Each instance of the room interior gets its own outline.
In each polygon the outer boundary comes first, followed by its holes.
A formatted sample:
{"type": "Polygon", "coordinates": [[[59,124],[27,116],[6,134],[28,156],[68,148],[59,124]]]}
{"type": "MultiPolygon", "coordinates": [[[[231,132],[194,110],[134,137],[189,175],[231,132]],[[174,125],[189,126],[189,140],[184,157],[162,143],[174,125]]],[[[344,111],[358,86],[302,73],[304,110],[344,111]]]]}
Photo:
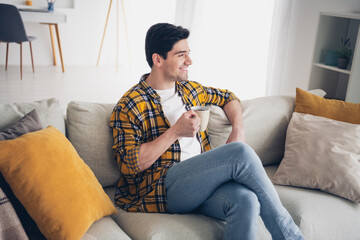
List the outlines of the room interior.
{"type": "MultiPolygon", "coordinates": [[[[160,0],[148,1],[124,1],[124,11],[126,15],[129,42],[129,49],[126,42],[122,7],[119,0],[118,31],[116,26],[117,16],[117,6],[114,0],[110,15],[99,65],[96,64],[110,1],[91,1],[78,0],[61,7],[61,2],[55,3],[55,10],[66,14],[67,22],[59,24],[60,36],[66,71],[62,73],[58,48],[56,52],[57,65],[53,66],[53,58],[48,26],[37,23],[25,23],[27,34],[38,37],[33,43],[35,74],[31,70],[31,61],[28,46],[24,46],[23,54],[24,76],[20,81],[19,64],[19,48],[14,44],[10,44],[9,61],[9,69],[5,71],[5,58],[6,44],[0,42],[0,103],[8,103],[20,101],[30,101],[54,97],[60,99],[65,106],[71,100],[103,102],[116,102],[125,91],[138,82],[141,75],[149,71],[144,55],[144,36],[148,27],[157,22],[170,22],[188,27],[192,32],[189,42],[192,49],[193,65],[190,69],[190,79],[195,80],[205,85],[232,89],[242,100],[269,95],[294,95],[296,86],[307,90],[311,69],[314,45],[320,12],[360,12],[359,2],[355,0],[307,1],[296,0],[288,1],[260,1],[264,7],[259,9],[256,1],[241,2],[233,1],[225,1],[220,8],[217,1],[164,1],[160,0]],[[116,60],[116,37],[118,33],[119,56],[116,60]],[[212,18],[215,13],[219,18],[212,18]]],[[[44,4],[41,0],[34,0],[34,6],[44,4]]]]}
{"type": "MultiPolygon", "coordinates": [[[[20,55],[19,46],[13,42],[10,47],[8,69],[5,70],[6,44],[0,42],[0,184],[8,183],[7,188],[11,190],[0,196],[0,216],[13,205],[19,217],[17,226],[23,227],[28,235],[33,229],[51,239],[80,239],[84,240],[103,239],[222,239],[226,225],[224,221],[199,214],[133,213],[115,207],[115,192],[121,175],[113,153],[114,138],[109,128],[109,120],[115,104],[126,91],[138,82],[141,75],[149,72],[144,53],[144,38],[147,29],[156,22],[168,22],[187,27],[191,32],[189,40],[193,64],[190,68],[189,78],[207,86],[230,89],[242,100],[243,118],[246,134],[246,142],[258,155],[282,202],[307,239],[359,239],[360,190],[359,184],[360,126],[359,102],[360,56],[360,0],[276,0],[242,1],[230,0],[221,2],[210,0],[121,0],[111,1],[59,0],[54,3],[55,12],[47,12],[47,1],[32,0],[33,8],[45,11],[35,12],[36,18],[31,18],[31,9],[22,13],[27,34],[37,37],[33,44],[35,72],[33,72],[28,45],[23,46],[23,75],[21,79],[19,61],[20,55]],[[349,66],[342,68],[329,61],[330,51],[349,37],[353,54],[349,66]],[[23,205],[28,213],[26,218],[17,211],[23,205]],[[21,124],[31,127],[22,129],[21,124]],[[326,98],[345,100],[335,101],[326,98]],[[14,199],[20,203],[15,206],[14,199]]],[[[232,129],[226,114],[218,107],[212,106],[208,129],[212,149],[224,145],[232,129]]],[[[258,239],[271,239],[268,226],[259,218],[258,239]]],[[[0,3],[12,3],[25,8],[23,0],[0,0],[0,3]]],[[[0,240],[4,225],[11,223],[6,217],[0,217],[0,240]]]]}

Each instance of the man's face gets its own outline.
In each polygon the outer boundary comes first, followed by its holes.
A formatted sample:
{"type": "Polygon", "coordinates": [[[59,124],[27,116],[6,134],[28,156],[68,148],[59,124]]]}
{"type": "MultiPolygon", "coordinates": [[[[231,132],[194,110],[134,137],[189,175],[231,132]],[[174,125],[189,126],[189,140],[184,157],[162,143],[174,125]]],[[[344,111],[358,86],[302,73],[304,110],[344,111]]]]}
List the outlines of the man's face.
{"type": "Polygon", "coordinates": [[[188,80],[188,68],[192,63],[192,61],[189,55],[190,51],[187,40],[185,39],[179,41],[173,46],[172,50],[168,52],[166,60],[163,60],[163,68],[164,74],[166,78],[172,81],[179,81],[188,80]]]}

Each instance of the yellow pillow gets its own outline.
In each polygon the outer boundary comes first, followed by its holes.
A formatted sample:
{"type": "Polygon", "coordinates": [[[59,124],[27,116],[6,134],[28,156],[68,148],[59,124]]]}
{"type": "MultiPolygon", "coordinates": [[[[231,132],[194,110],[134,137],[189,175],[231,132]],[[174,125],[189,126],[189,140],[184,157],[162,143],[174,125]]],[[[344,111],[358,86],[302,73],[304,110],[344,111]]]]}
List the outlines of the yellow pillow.
{"type": "Polygon", "coordinates": [[[16,196],[20,201],[38,226],[41,231],[47,239],[80,239],[92,224],[92,223],[106,215],[116,214],[118,212],[90,169],[79,156],[73,146],[60,131],[50,125],[48,128],[39,131],[26,134],[13,140],[0,141],[0,170],[16,196]]]}
{"type": "Polygon", "coordinates": [[[310,114],[317,116],[325,117],[331,119],[350,123],[355,124],[360,124],[360,104],[351,103],[339,100],[329,99],[325,99],[321,97],[312,94],[306,91],[297,88],[296,91],[295,108],[295,112],[310,114]]]}

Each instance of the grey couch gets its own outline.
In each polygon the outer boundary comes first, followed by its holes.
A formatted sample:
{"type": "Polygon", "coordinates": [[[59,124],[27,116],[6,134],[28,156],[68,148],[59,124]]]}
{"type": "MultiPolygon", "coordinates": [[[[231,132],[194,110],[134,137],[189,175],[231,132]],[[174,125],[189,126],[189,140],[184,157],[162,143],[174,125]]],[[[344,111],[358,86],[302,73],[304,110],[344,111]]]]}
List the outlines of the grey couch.
{"type": "MultiPolygon", "coordinates": [[[[112,135],[108,127],[109,120],[114,104],[104,104],[84,102],[69,102],[65,114],[58,100],[54,99],[42,100],[44,101],[0,105],[0,131],[15,122],[26,113],[35,108],[40,116],[43,126],[53,125],[65,134],[83,159],[93,171],[107,194],[113,199],[117,182],[120,177],[112,152],[112,135]]],[[[183,215],[171,214],[130,213],[119,210],[118,214],[101,219],[92,225],[82,239],[102,239],[106,240],[119,239],[160,239],[164,240],[177,239],[201,239],[205,240],[222,239],[224,222],[201,215],[195,214],[189,214],[183,215]]],[[[304,234],[306,239],[313,240],[346,240],[360,240],[360,206],[342,198],[319,191],[300,188],[281,186],[276,186],[282,202],[304,234]]],[[[291,117],[294,107],[294,98],[279,96],[277,97],[266,97],[243,101],[243,116],[248,144],[253,147],[262,160],[267,172],[270,177],[274,174],[283,156],[287,126],[291,117]]],[[[223,111],[217,107],[213,107],[208,128],[213,148],[224,144],[231,128],[223,111]]],[[[258,239],[272,239],[259,217],[258,239]]]]}

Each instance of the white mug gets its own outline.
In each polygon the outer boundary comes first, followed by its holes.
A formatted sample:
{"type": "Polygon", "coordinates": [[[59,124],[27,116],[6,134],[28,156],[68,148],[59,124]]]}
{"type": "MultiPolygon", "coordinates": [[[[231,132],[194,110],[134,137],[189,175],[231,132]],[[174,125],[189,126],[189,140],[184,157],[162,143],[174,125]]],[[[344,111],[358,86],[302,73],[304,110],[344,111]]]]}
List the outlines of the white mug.
{"type": "Polygon", "coordinates": [[[195,111],[200,118],[201,124],[200,123],[200,128],[199,132],[202,132],[206,130],[209,121],[210,111],[210,107],[206,106],[194,106],[190,108],[195,111]]]}

